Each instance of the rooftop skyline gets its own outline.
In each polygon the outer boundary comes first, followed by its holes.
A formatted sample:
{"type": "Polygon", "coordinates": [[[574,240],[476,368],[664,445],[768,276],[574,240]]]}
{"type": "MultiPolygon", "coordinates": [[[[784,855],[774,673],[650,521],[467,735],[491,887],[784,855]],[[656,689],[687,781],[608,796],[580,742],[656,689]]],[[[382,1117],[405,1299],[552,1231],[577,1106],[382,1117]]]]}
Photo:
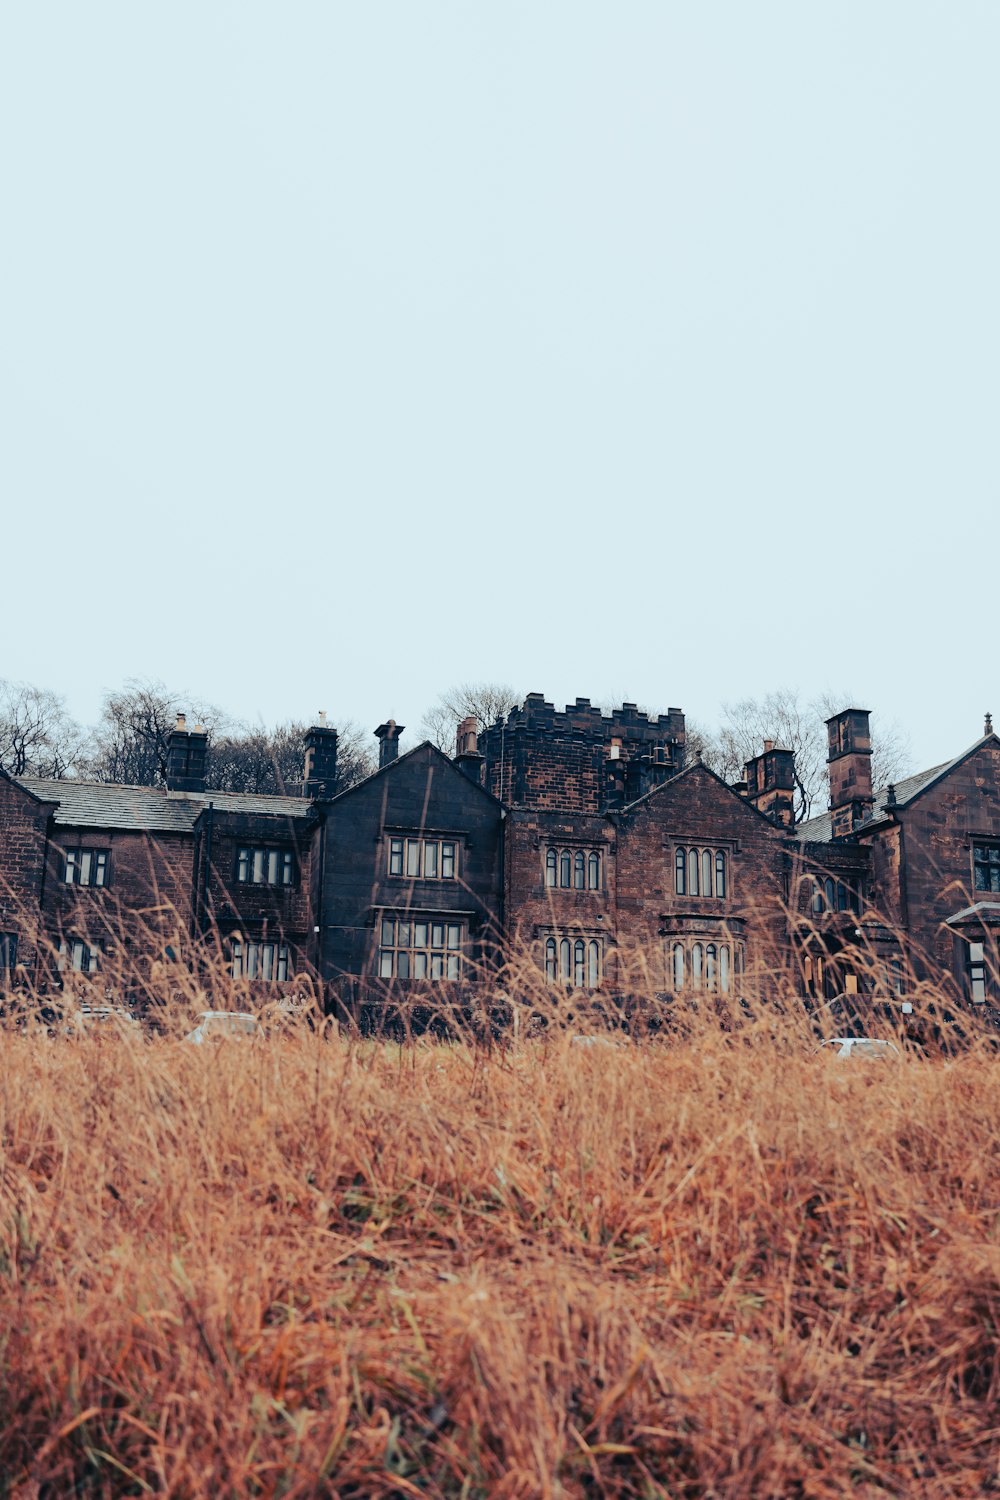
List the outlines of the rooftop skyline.
{"type": "Polygon", "coordinates": [[[947,11],[925,4],[695,8],[641,1],[614,15],[595,3],[355,7],[306,1],[290,15],[254,1],[155,10],[104,1],[9,9],[1,25],[0,122],[8,142],[5,336],[0,351],[6,646],[0,673],[63,692],[76,719],[94,721],[103,693],[134,677],[157,679],[265,725],[327,712],[372,727],[392,715],[415,743],[422,714],[454,683],[493,680],[555,700],[633,701],[715,725],[721,704],[789,685],[808,698],[845,690],[910,735],[915,768],[946,761],[978,736],[995,677],[981,665],[998,531],[997,454],[1000,210],[992,182],[1000,106],[993,79],[1000,11],[982,2],[947,11]]]}

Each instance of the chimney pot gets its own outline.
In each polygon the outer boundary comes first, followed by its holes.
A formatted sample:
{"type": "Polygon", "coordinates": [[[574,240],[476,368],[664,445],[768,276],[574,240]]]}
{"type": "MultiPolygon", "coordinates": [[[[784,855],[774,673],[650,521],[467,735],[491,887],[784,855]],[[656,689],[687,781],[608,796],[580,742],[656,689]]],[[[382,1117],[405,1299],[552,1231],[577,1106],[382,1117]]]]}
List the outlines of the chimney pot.
{"type": "Polygon", "coordinates": [[[475,715],[464,717],[457,729],[455,763],[466,776],[478,785],[482,785],[482,777],[485,758],[478,750],[478,721],[475,715]]]}
{"type": "Polygon", "coordinates": [[[763,743],[764,752],[767,753],[772,751],[774,747],[774,741],[770,739],[765,739],[763,743]]]}
{"type": "Polygon", "coordinates": [[[208,736],[199,724],[191,734],[186,730],[186,715],[178,712],[175,729],[167,736],[167,757],[166,780],[168,790],[199,793],[205,790],[208,736]]]}
{"type": "Polygon", "coordinates": [[[398,756],[399,739],[406,727],[397,725],[395,721],[391,718],[377,728],[374,732],[380,742],[379,755],[379,769],[382,769],[394,761],[398,756]]]}
{"type": "Polygon", "coordinates": [[[336,730],[325,724],[326,714],[321,712],[319,716],[321,722],[307,731],[304,738],[304,753],[303,796],[321,800],[334,797],[337,790],[337,761],[338,735],[336,730]]]}

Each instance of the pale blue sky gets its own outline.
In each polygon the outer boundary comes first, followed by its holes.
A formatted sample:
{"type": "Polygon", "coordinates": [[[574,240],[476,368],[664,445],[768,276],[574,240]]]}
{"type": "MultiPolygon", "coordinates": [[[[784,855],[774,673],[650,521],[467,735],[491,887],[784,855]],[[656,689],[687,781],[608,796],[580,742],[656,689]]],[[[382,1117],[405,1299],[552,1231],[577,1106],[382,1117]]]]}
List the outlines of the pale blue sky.
{"type": "Polygon", "coordinates": [[[11,3],[0,12],[2,191],[0,390],[5,645],[0,673],[63,691],[78,718],[95,718],[103,691],[136,674],[187,687],[247,719],[331,716],[416,725],[439,691],[462,679],[501,679],[559,700],[621,693],[713,723],[722,701],[790,683],[807,695],[841,685],[909,730],[918,764],[944,759],[977,737],[996,685],[1000,276],[1000,6],[990,3],[491,4],[11,3]]]}

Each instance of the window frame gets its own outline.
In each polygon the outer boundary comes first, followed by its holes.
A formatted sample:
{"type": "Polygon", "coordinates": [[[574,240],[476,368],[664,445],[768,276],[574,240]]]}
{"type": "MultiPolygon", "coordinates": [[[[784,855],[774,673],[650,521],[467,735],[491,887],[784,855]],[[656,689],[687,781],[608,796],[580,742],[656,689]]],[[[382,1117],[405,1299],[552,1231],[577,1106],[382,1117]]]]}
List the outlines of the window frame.
{"type": "Polygon", "coordinates": [[[543,937],[542,966],[547,984],[593,991],[600,989],[604,980],[604,936],[592,932],[558,933],[549,932],[543,937]]]}
{"type": "Polygon", "coordinates": [[[687,937],[675,933],[666,935],[664,955],[668,987],[675,993],[729,995],[733,993],[737,979],[743,973],[744,961],[743,940],[728,934],[724,937],[701,933],[687,937]]]}
{"type": "Polygon", "coordinates": [[[415,834],[393,834],[388,837],[386,877],[411,881],[452,881],[458,879],[460,840],[454,836],[415,834]]]}
{"type": "Polygon", "coordinates": [[[985,1005],[989,996],[988,969],[984,943],[969,941],[966,965],[970,1000],[973,1005],[985,1005]]]}
{"type": "Polygon", "coordinates": [[[1000,892],[1000,841],[985,839],[973,839],[971,847],[973,890],[987,894],[1000,892]],[[986,870],[987,884],[979,884],[978,879],[981,870],[986,870]]]}
{"type": "Polygon", "coordinates": [[[381,910],[377,918],[374,966],[376,978],[390,981],[461,982],[469,951],[469,928],[467,918],[456,919],[452,912],[417,913],[381,910]]]}
{"type": "Polygon", "coordinates": [[[60,974],[75,973],[89,975],[101,972],[104,951],[100,942],[92,943],[73,934],[60,934],[57,951],[57,970],[60,974]],[[76,962],[79,954],[80,962],[76,962]]]}
{"type": "Polygon", "coordinates": [[[731,878],[729,849],[724,846],[677,843],[674,848],[674,895],[711,900],[724,900],[728,898],[731,878]]]}
{"type": "Polygon", "coordinates": [[[578,894],[603,892],[604,888],[604,851],[597,846],[553,843],[544,847],[542,869],[543,886],[547,890],[557,889],[578,894]]]}
{"type": "Polygon", "coordinates": [[[286,844],[249,844],[237,844],[234,865],[234,881],[236,885],[259,889],[281,890],[294,888],[298,883],[299,871],[294,849],[286,844]],[[272,859],[275,863],[277,878],[269,878],[272,859]],[[255,878],[255,872],[260,868],[263,878],[255,878]]]}
{"type": "Polygon", "coordinates": [[[62,850],[62,873],[61,884],[93,889],[105,889],[110,883],[110,849],[85,846],[76,846],[62,850]]]}
{"type": "Polygon", "coordinates": [[[280,939],[248,938],[241,934],[234,934],[230,939],[230,977],[237,981],[243,979],[265,983],[285,983],[291,978],[289,945],[280,939]]]}
{"type": "Polygon", "coordinates": [[[11,980],[17,967],[17,954],[19,934],[15,932],[5,931],[0,931],[0,983],[11,980]]]}

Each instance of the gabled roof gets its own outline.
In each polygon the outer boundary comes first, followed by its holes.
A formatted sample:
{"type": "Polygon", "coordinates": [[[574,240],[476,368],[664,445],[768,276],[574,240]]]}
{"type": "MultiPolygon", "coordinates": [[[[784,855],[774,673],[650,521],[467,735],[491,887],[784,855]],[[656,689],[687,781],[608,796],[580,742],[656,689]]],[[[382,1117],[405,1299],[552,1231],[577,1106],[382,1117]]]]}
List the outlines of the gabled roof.
{"type": "MultiPolygon", "coordinates": [[[[875,793],[872,816],[852,832],[863,834],[888,817],[893,811],[907,807],[921,795],[988,743],[1000,744],[1000,737],[990,732],[952,760],[906,778],[894,784],[895,804],[888,804],[888,786],[875,793]]],[[[793,837],[811,842],[830,842],[832,838],[832,815],[829,811],[796,826],[793,837]]]]}
{"type": "Polygon", "coordinates": [[[695,774],[701,772],[717,783],[728,795],[751,814],[763,821],[772,832],[783,836],[787,835],[787,830],[773,822],[771,818],[761,811],[746,797],[736,790],[699,758],[679,772],[619,809],[609,808],[607,812],[612,814],[619,811],[630,812],[649,802],[669,788],[676,787],[678,783],[695,774]]]}
{"type": "Polygon", "coordinates": [[[57,826],[191,834],[198,818],[210,802],[221,812],[304,818],[309,815],[312,805],[308,799],[285,796],[250,795],[209,790],[203,793],[170,792],[157,788],[79,781],[74,779],[54,780],[26,776],[13,779],[29,794],[44,801],[58,803],[52,818],[57,826]]]}
{"type": "Polygon", "coordinates": [[[428,751],[452,773],[460,777],[463,783],[477,792],[498,807],[503,808],[503,803],[484,787],[465,775],[455,763],[431,741],[425,740],[412,748],[361,780],[329,799],[324,799],[327,805],[333,805],[367,787],[380,778],[390,774],[423,751],[428,751]]]}

